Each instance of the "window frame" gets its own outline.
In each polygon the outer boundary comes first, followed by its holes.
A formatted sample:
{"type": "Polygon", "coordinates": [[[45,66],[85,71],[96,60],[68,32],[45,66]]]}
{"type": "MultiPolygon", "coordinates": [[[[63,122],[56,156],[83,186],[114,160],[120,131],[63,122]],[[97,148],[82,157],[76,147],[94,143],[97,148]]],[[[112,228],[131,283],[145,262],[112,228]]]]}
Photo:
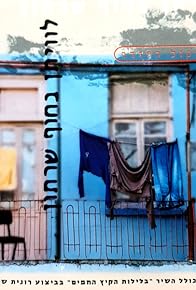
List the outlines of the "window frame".
{"type": "Polygon", "coordinates": [[[172,121],[169,117],[168,119],[164,117],[164,118],[158,117],[160,118],[153,118],[149,119],[145,117],[146,118],[140,119],[142,118],[134,119],[117,119],[112,121],[114,122],[111,122],[111,126],[112,136],[111,134],[112,139],[116,139],[115,134],[115,124],[118,123],[136,123],[136,134],[134,137],[136,138],[137,142],[138,160],[138,165],[141,164],[144,158],[145,153],[144,146],[145,145],[144,142],[145,136],[149,136],[150,138],[150,135],[145,135],[144,132],[144,123],[147,122],[162,121],[166,122],[166,134],[164,135],[155,135],[153,136],[162,137],[166,137],[166,141],[171,142],[169,141],[172,141],[173,134],[172,121]]]}
{"type": "MultiPolygon", "coordinates": [[[[173,140],[173,120],[172,113],[173,115],[172,104],[172,98],[171,87],[172,85],[171,74],[162,73],[158,73],[159,79],[162,74],[164,80],[167,78],[168,90],[168,113],[153,113],[155,112],[142,114],[140,113],[120,114],[115,114],[112,112],[113,90],[114,85],[113,80],[117,82],[124,78],[128,81],[130,75],[130,80],[134,80],[134,75],[138,76],[140,74],[140,78],[143,74],[144,78],[146,74],[142,73],[132,73],[111,74],[110,77],[110,83],[109,106],[110,123],[109,126],[109,135],[115,140],[115,134],[114,123],[129,123],[136,122],[136,129],[137,147],[139,152],[138,157],[139,160],[138,165],[142,162],[145,154],[144,149],[144,122],[162,121],[166,121],[166,140],[169,142],[173,140]]],[[[157,75],[157,73],[149,73],[150,76],[157,75]]]]}
{"type": "MultiPolygon", "coordinates": [[[[22,192],[22,162],[19,161],[22,159],[22,154],[23,144],[22,135],[25,129],[31,129],[35,130],[35,161],[39,160],[39,162],[35,162],[35,174],[36,184],[35,188],[34,200],[43,199],[43,189],[42,191],[44,177],[42,173],[43,173],[44,157],[42,153],[42,149],[44,148],[44,141],[40,133],[44,129],[43,122],[8,122],[10,123],[4,122],[0,122],[0,130],[5,129],[13,129],[16,135],[16,140],[14,144],[14,148],[16,149],[17,155],[17,187],[13,195],[13,200],[8,201],[10,209],[14,207],[14,200],[24,200],[25,192],[22,192]]],[[[0,201],[0,206],[4,205],[6,207],[6,201],[0,201]]],[[[2,192],[6,192],[5,190],[2,192]]]]}
{"type": "MultiPolygon", "coordinates": [[[[36,165],[35,172],[36,186],[35,193],[33,199],[38,200],[43,199],[43,191],[44,175],[43,171],[44,163],[44,156],[43,152],[46,147],[47,143],[45,139],[43,138],[44,124],[45,117],[43,108],[44,102],[43,96],[45,95],[46,90],[46,86],[45,81],[43,75],[7,75],[5,74],[0,76],[0,107],[1,111],[0,118],[0,128],[4,127],[9,128],[26,128],[35,129],[36,133],[36,142],[35,147],[36,152],[35,156],[36,160],[40,159],[36,165]],[[17,111],[13,113],[9,108],[5,106],[6,102],[6,94],[3,92],[12,92],[17,101],[17,95],[14,95],[15,90],[19,93],[24,93],[26,91],[34,93],[29,97],[35,99],[34,103],[35,107],[33,106],[34,110],[29,114],[21,114],[21,110],[17,111]]],[[[14,200],[18,200],[22,202],[25,197],[23,192],[22,194],[22,180],[21,176],[22,172],[22,162],[20,167],[17,159],[17,172],[18,182],[21,182],[20,190],[17,188],[14,195],[14,200]]],[[[21,146],[22,144],[22,130],[16,134],[19,136],[20,134],[21,146]]],[[[16,149],[17,153],[20,149],[20,146],[18,144],[16,149]]],[[[22,146],[21,150],[20,154],[22,154],[22,146]]],[[[26,109],[22,107],[23,111],[26,109]]],[[[1,207],[1,201],[0,204],[1,207]]]]}

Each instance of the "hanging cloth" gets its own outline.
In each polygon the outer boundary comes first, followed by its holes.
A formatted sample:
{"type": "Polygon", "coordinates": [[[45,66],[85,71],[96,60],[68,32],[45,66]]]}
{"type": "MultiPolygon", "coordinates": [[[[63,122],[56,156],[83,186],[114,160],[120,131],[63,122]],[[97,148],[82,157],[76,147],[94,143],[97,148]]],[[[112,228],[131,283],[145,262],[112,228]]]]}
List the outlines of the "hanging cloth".
{"type": "Polygon", "coordinates": [[[184,200],[183,193],[182,175],[180,157],[177,139],[176,141],[168,143],[163,143],[156,145],[153,144],[151,147],[152,167],[153,178],[155,195],[156,207],[161,208],[170,208],[182,205],[184,200]]]}
{"type": "Polygon", "coordinates": [[[83,172],[86,171],[91,173],[97,176],[102,178],[106,185],[106,199],[105,197],[106,206],[110,208],[111,207],[110,186],[109,160],[108,144],[110,141],[109,139],[90,134],[82,130],[81,129],[79,133],[80,137],[80,164],[79,169],[78,184],[80,197],[84,197],[85,193],[84,194],[84,189],[83,172]]]}
{"type": "Polygon", "coordinates": [[[149,191],[151,171],[151,164],[150,151],[148,150],[146,154],[145,158],[141,165],[135,168],[131,167],[125,159],[121,150],[119,143],[114,141],[109,144],[110,165],[111,179],[110,188],[116,191],[127,193],[129,197],[134,199],[141,195],[144,196],[149,196],[149,191]]]}
{"type": "Polygon", "coordinates": [[[13,148],[7,148],[1,147],[0,150],[0,190],[2,191],[11,190],[15,190],[17,186],[16,164],[16,150],[13,148]]]}
{"type": "Polygon", "coordinates": [[[143,161],[141,165],[135,168],[131,167],[127,162],[124,157],[120,147],[119,143],[114,141],[109,144],[110,165],[111,183],[110,181],[111,194],[111,198],[114,202],[116,198],[116,192],[120,192],[125,194],[127,200],[136,202],[145,201],[146,205],[147,212],[151,226],[153,229],[155,226],[154,218],[152,214],[153,210],[153,199],[151,189],[151,163],[150,150],[148,150],[143,161]]]}

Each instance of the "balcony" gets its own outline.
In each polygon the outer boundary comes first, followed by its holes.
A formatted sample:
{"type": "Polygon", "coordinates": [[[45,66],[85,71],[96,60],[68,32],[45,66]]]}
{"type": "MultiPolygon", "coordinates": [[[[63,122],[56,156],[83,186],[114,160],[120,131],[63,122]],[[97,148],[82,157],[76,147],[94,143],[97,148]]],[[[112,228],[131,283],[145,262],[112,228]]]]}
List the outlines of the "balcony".
{"type": "MultiPolygon", "coordinates": [[[[61,245],[60,249],[61,255],[60,261],[71,262],[96,262],[101,263],[105,262],[114,263],[149,262],[155,261],[160,262],[169,261],[173,262],[178,261],[187,261],[189,249],[187,209],[188,202],[179,208],[163,210],[154,209],[154,214],[156,227],[152,229],[146,214],[146,209],[142,203],[137,203],[131,204],[127,202],[122,203],[115,208],[112,217],[106,209],[104,201],[91,201],[90,200],[62,200],[60,212],[55,207],[53,201],[47,201],[47,205],[41,200],[1,202],[0,217],[3,211],[11,211],[12,215],[12,221],[10,224],[10,231],[12,236],[21,237],[25,238],[26,252],[26,261],[55,261],[56,249],[58,242],[58,229],[60,225],[60,232],[61,245]],[[60,224],[57,217],[60,213],[60,224]]],[[[0,259],[2,260],[2,250],[4,255],[4,261],[12,261],[14,248],[14,244],[10,243],[5,244],[3,250],[0,238],[0,259]]],[[[14,261],[24,261],[24,245],[20,243],[16,245],[14,261]]],[[[7,225],[1,222],[0,229],[0,237],[6,237],[8,234],[7,225]]]]}

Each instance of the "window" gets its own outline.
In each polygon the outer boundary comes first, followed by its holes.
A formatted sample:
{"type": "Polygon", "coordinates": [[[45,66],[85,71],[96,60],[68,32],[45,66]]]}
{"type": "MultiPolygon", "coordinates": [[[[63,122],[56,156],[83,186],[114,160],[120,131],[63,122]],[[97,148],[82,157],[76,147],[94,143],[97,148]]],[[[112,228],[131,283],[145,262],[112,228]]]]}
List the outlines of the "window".
{"type": "Polygon", "coordinates": [[[196,142],[191,142],[191,169],[192,171],[196,171],[196,142]]]}
{"type": "Polygon", "coordinates": [[[172,138],[172,133],[171,110],[169,94],[169,82],[168,75],[164,74],[156,74],[149,73],[145,74],[135,74],[115,75],[111,76],[111,133],[112,137],[117,139],[121,143],[121,147],[125,157],[129,164],[134,167],[138,166],[144,159],[145,151],[148,147],[148,145],[154,142],[164,141],[168,141],[172,138]]]}
{"type": "Polygon", "coordinates": [[[1,201],[7,201],[15,199],[24,199],[29,200],[38,199],[39,196],[41,196],[43,182],[41,177],[42,175],[42,170],[41,170],[43,162],[43,154],[42,150],[43,146],[42,141],[42,125],[38,123],[39,124],[33,124],[27,123],[21,124],[13,123],[8,125],[2,123],[0,126],[0,147],[10,147],[15,148],[16,152],[17,160],[17,187],[15,191],[1,191],[0,196],[1,201]]]}
{"type": "Polygon", "coordinates": [[[43,124],[44,118],[43,103],[45,92],[45,82],[43,76],[32,76],[28,75],[24,76],[15,75],[0,75],[0,147],[14,148],[16,153],[16,174],[17,186],[16,190],[0,190],[0,207],[9,207],[13,205],[13,200],[31,200],[43,198],[43,166],[44,162],[43,157],[43,149],[44,145],[43,132],[43,124]]]}

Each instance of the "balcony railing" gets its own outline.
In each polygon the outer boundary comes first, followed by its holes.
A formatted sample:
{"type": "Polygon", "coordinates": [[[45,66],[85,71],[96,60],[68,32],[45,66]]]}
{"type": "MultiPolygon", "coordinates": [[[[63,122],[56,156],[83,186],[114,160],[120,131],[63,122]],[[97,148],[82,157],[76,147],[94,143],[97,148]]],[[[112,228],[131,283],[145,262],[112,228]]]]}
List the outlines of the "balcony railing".
{"type": "MultiPolygon", "coordinates": [[[[114,210],[112,215],[106,210],[104,201],[80,200],[62,200],[60,209],[61,225],[60,233],[61,241],[61,256],[60,260],[76,262],[82,261],[99,262],[107,261],[111,262],[140,261],[186,261],[188,258],[189,242],[188,235],[187,202],[182,206],[178,208],[163,210],[154,209],[154,214],[156,227],[151,229],[144,204],[140,203],[121,203],[114,210]]],[[[4,261],[11,261],[13,257],[14,244],[2,238],[8,236],[7,223],[1,217],[4,211],[11,211],[13,219],[10,225],[10,231],[12,236],[24,238],[26,249],[26,261],[54,261],[58,243],[58,228],[57,209],[53,201],[47,201],[47,205],[41,200],[34,200],[30,201],[17,201],[7,202],[5,208],[5,204],[1,203],[0,215],[0,260],[4,256],[4,261]],[[4,241],[4,247],[2,247],[2,241],[4,241]]],[[[24,260],[25,248],[23,243],[17,243],[14,260],[24,260]]]]}

